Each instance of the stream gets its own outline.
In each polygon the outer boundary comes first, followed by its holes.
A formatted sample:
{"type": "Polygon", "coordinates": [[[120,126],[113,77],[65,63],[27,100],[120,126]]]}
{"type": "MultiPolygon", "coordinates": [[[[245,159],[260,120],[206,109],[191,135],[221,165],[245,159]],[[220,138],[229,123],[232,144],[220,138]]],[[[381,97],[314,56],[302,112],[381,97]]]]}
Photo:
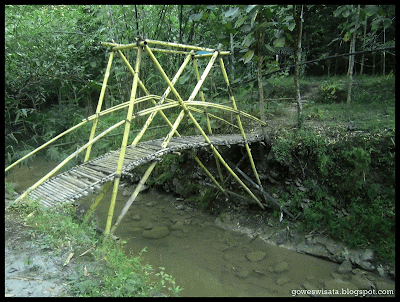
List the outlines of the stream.
{"type": "MultiPolygon", "coordinates": [[[[142,257],[144,263],[149,263],[156,271],[160,267],[164,267],[167,274],[171,274],[179,287],[183,289],[178,296],[242,296],[250,297],[261,296],[265,297],[282,296],[310,296],[312,290],[326,290],[322,294],[330,296],[336,292],[330,292],[339,286],[347,289],[351,296],[355,296],[358,290],[366,290],[367,285],[356,279],[362,273],[351,271],[342,274],[338,273],[339,264],[320,259],[266,243],[260,239],[253,239],[247,235],[222,228],[220,224],[216,224],[216,218],[204,213],[197,209],[185,206],[171,194],[150,189],[140,193],[114,234],[126,241],[125,252],[137,256],[143,248],[147,247],[142,257]],[[309,290],[308,294],[300,290],[309,290]]],[[[54,167],[58,163],[37,158],[29,166],[15,167],[7,177],[7,181],[16,184],[15,190],[19,193],[33,184],[54,167]]],[[[104,229],[112,192],[111,186],[94,213],[98,226],[104,229]]],[[[127,186],[119,188],[114,214],[114,223],[135,186],[127,186]]],[[[79,209],[88,209],[98,195],[91,194],[78,201],[79,209]]],[[[378,281],[372,273],[368,273],[368,282],[378,281]]],[[[344,296],[340,291],[335,293],[344,296]]]]}

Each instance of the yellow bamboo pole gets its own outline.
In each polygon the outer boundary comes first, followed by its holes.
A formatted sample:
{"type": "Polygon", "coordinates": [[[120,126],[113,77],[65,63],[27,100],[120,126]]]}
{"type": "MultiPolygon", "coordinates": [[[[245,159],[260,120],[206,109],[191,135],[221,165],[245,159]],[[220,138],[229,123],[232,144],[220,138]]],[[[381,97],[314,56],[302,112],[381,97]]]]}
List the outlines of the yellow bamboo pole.
{"type": "Polygon", "coordinates": [[[117,219],[116,223],[114,225],[111,230],[111,234],[113,234],[127,212],[141,190],[141,189],[147,180],[154,168],[157,163],[157,161],[153,161],[150,165],[136,187],[133,193],[125,205],[121,212],[121,213],[117,219]]]}
{"type": "MultiPolygon", "coordinates": [[[[139,44],[140,46],[144,46],[148,44],[155,45],[159,45],[167,47],[182,48],[190,50],[205,51],[213,52],[216,50],[214,49],[201,47],[190,45],[180,44],[176,43],[151,40],[145,39],[147,40],[141,40],[139,44]]],[[[137,49],[138,47],[137,43],[129,44],[121,44],[105,42],[101,42],[101,45],[104,46],[113,47],[112,49],[113,51],[127,49],[137,49]]],[[[155,51],[161,51],[165,52],[176,53],[176,51],[167,49],[165,49],[151,48],[155,51]]],[[[230,51],[220,51],[220,55],[230,55],[230,51]]],[[[204,55],[198,55],[203,57],[212,56],[206,54],[204,55]]],[[[134,40],[139,41],[137,37],[136,39],[134,40]]]]}
{"type": "Polygon", "coordinates": [[[124,123],[125,123],[125,119],[115,124],[100,134],[84,145],[77,150],[69,156],[56,167],[37,182],[16,199],[16,203],[17,202],[21,200],[28,195],[31,191],[35,189],[54,174],[56,172],[68,162],[82,151],[86,149],[86,148],[94,143],[105,135],[118,127],[124,123]]]}
{"type": "MultiPolygon", "coordinates": [[[[210,135],[212,135],[212,130],[210,122],[209,115],[207,112],[207,108],[208,107],[204,106],[204,114],[206,118],[207,128],[210,135]]],[[[218,173],[220,178],[220,181],[223,182],[223,177],[220,165],[220,163],[217,157],[214,156],[217,168],[218,173]]],[[[193,59],[193,64],[196,75],[197,81],[200,81],[200,75],[198,70],[197,61],[196,59],[193,59]]],[[[202,101],[205,102],[205,99],[204,95],[203,90],[200,90],[200,96],[202,101]]]]}
{"type": "MultiPolygon", "coordinates": [[[[97,117],[101,117],[111,113],[125,108],[129,106],[130,101],[129,101],[122,103],[109,108],[102,111],[97,114],[94,114],[82,120],[83,121],[90,121],[96,119],[97,117]]],[[[154,95],[148,95],[136,99],[135,103],[137,104],[145,101],[157,99],[160,99],[160,96],[154,95]]],[[[175,102],[176,101],[170,100],[168,101],[173,102],[175,102]]]]}
{"type": "MultiPolygon", "coordinates": [[[[197,101],[185,101],[184,103],[187,105],[188,109],[196,111],[202,113],[202,110],[197,110],[191,106],[196,106],[203,107],[205,106],[214,108],[225,111],[239,114],[245,117],[255,121],[265,126],[265,123],[257,118],[243,111],[235,110],[234,108],[219,104],[207,102],[197,101]]],[[[168,109],[180,106],[181,105],[174,100],[167,100],[170,102],[166,104],[158,105],[153,107],[144,109],[134,114],[133,119],[150,114],[155,111],[168,109]]],[[[88,118],[89,121],[94,118],[94,116],[88,118]]],[[[229,124],[229,122],[224,120],[220,118],[220,120],[224,121],[229,124]]],[[[126,107],[129,105],[127,104],[124,106],[126,107]]],[[[238,128],[237,126],[234,127],[238,128]]]]}
{"type": "MultiPolygon", "coordinates": [[[[224,160],[215,147],[211,143],[207,136],[191,113],[177,91],[175,89],[160,65],[148,46],[146,44],[145,47],[150,57],[156,66],[159,70],[162,76],[167,83],[176,97],[177,97],[178,101],[183,109],[183,112],[187,114],[192,121],[203,137],[210,145],[211,149],[225,167],[246,191],[259,205],[263,210],[264,207],[255,195],[251,191],[239,178],[224,160]]],[[[201,86],[208,74],[218,54],[218,51],[215,51],[208,65],[203,73],[201,80],[197,84],[189,98],[188,103],[192,103],[190,101],[194,99],[201,86]]],[[[183,113],[182,116],[183,119],[183,113]]]]}
{"type": "MultiPolygon", "coordinates": [[[[260,178],[259,177],[251,152],[250,148],[246,140],[246,135],[244,131],[240,117],[240,116],[237,112],[236,116],[238,125],[245,142],[245,146],[251,165],[254,174],[256,178],[257,182],[261,189],[263,189],[260,178]]],[[[220,56],[219,61],[222,72],[224,78],[226,83],[229,95],[229,97],[232,103],[233,108],[237,110],[236,102],[235,101],[226,71],[223,60],[220,56]]]]}
{"type": "MultiPolygon", "coordinates": [[[[141,130],[141,132],[137,135],[135,139],[132,143],[133,146],[137,146],[136,145],[144,134],[145,131],[153,120],[155,116],[159,111],[162,117],[171,128],[172,124],[162,110],[158,110],[153,112],[148,118],[141,130]]],[[[190,60],[190,59],[193,54],[191,51],[182,64],[180,68],[174,78],[173,81],[174,85],[177,80],[190,60]]],[[[162,97],[158,97],[159,101],[158,105],[153,99],[152,101],[155,106],[160,105],[166,100],[170,102],[175,102],[175,101],[167,98],[170,91],[169,86],[164,93],[162,97]]],[[[135,73],[133,69],[120,50],[118,50],[121,57],[132,74],[133,76],[135,73]]],[[[139,79],[139,84],[144,92],[148,95],[149,93],[142,82],[139,79]]],[[[175,133],[179,136],[178,132],[175,133]]]]}
{"type": "Polygon", "coordinates": [[[87,120],[85,120],[80,123],[74,126],[60,134],[55,137],[49,141],[39,147],[28,154],[24,156],[6,168],[5,171],[6,172],[13,167],[25,159],[44,148],[50,144],[63,136],[68,133],[78,128],[87,122],[87,120]]]}
{"type": "Polygon", "coordinates": [[[83,223],[86,223],[98,205],[104,196],[110,186],[112,182],[110,181],[106,183],[102,190],[97,197],[95,201],[91,206],[87,212],[84,217],[83,223]]]}
{"type": "Polygon", "coordinates": [[[108,215],[105,231],[104,233],[106,236],[109,235],[114,211],[115,204],[121,173],[123,163],[127,144],[132,116],[135,100],[138,83],[138,77],[142,54],[142,48],[138,49],[136,64],[135,69],[135,73],[133,81],[129,107],[127,115],[127,122],[125,126],[125,129],[121,147],[119,159],[116,172],[116,176],[114,182],[114,186],[111,200],[108,215]]]}
{"type": "MultiPolygon", "coordinates": [[[[121,50],[118,50],[118,52],[121,58],[133,76],[135,75],[135,72],[130,64],[126,58],[123,54],[121,50]]],[[[146,95],[149,95],[149,93],[142,81],[139,78],[138,81],[139,85],[143,91],[146,95]]]]}
{"type": "MultiPolygon", "coordinates": [[[[106,89],[112,63],[114,55],[114,51],[113,50],[110,54],[110,55],[105,75],[103,82],[98,104],[96,111],[96,116],[101,110],[101,109],[106,89]]],[[[89,139],[89,142],[94,137],[98,121],[98,117],[94,120],[93,124],[89,139]]],[[[91,144],[87,149],[84,161],[85,162],[89,160],[91,149],[91,144]]]]}
{"type": "MultiPolygon", "coordinates": [[[[150,115],[143,126],[140,132],[135,138],[133,142],[132,141],[132,146],[136,146],[137,144],[144,134],[146,130],[149,126],[158,112],[162,113],[162,115],[166,121],[169,126],[172,127],[172,125],[169,120],[162,111],[163,110],[157,110],[150,114],[150,115]]],[[[191,58],[192,54],[189,54],[179,68],[172,81],[172,85],[175,85],[179,77],[189,62],[191,58]]],[[[162,104],[167,97],[171,90],[171,89],[172,88],[168,87],[157,104],[156,107],[162,104]]],[[[176,130],[177,135],[179,135],[176,130]]]]}
{"type": "MultiPolygon", "coordinates": [[[[123,109],[129,106],[129,101],[114,106],[102,111],[98,114],[99,118],[115,111],[123,109]]],[[[179,103],[176,103],[176,101],[165,97],[165,101],[173,104],[164,104],[163,106],[157,107],[156,111],[160,110],[160,112],[164,119],[166,119],[166,115],[161,110],[168,109],[179,106],[179,103]]],[[[213,107],[217,109],[226,110],[232,112],[236,112],[230,107],[224,107],[223,105],[211,103],[201,104],[195,101],[189,103],[195,105],[205,107],[203,106],[213,107]]],[[[144,101],[151,100],[155,106],[159,105],[153,100],[160,100],[162,97],[155,95],[149,95],[137,98],[135,102],[136,104],[144,101]]],[[[226,123],[231,126],[239,129],[239,127],[235,125],[224,119],[214,115],[215,114],[208,113],[209,116],[215,119],[221,120],[222,122],[226,123]]],[[[242,111],[241,114],[258,122],[262,123],[260,120],[242,111]]],[[[190,110],[204,114],[204,110],[201,110],[187,104],[190,110]]],[[[95,114],[82,120],[84,122],[90,121],[96,118],[98,116],[95,114]]],[[[146,115],[151,113],[148,112],[149,108],[144,112],[140,111],[138,116],[146,115]]],[[[154,107],[150,108],[152,111],[154,107]]],[[[170,125],[167,120],[168,125],[170,125]]]]}

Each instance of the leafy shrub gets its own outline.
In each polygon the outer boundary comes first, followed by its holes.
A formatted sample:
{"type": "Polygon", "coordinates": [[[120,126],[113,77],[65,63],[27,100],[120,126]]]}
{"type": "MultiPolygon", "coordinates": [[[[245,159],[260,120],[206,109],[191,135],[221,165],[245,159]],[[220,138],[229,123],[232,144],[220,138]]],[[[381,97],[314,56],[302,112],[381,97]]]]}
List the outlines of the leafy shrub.
{"type": "Polygon", "coordinates": [[[292,161],[292,157],[291,154],[293,147],[293,140],[289,138],[282,138],[277,140],[275,144],[272,147],[272,151],[273,149],[275,159],[280,163],[283,163],[288,160],[288,161],[292,161]]]}
{"type": "Polygon", "coordinates": [[[339,82],[334,82],[326,81],[321,85],[320,92],[320,96],[316,98],[316,101],[322,103],[334,103],[341,102],[345,93],[343,84],[339,82]]]}
{"type": "Polygon", "coordinates": [[[343,175],[345,176],[344,181],[344,185],[350,190],[355,188],[360,189],[362,185],[365,181],[365,173],[369,170],[369,166],[371,162],[370,155],[363,149],[359,147],[352,147],[352,149],[348,151],[342,151],[341,156],[344,163],[343,167],[348,167],[343,170],[343,175]]]}

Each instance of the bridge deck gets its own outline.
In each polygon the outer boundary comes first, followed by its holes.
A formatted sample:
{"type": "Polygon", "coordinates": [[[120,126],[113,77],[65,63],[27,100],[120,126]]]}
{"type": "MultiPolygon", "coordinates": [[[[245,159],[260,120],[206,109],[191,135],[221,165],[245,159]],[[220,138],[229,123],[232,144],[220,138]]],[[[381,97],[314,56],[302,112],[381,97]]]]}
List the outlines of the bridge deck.
{"type": "MultiPolygon", "coordinates": [[[[53,207],[60,203],[71,202],[91,193],[96,189],[100,189],[100,185],[106,182],[111,181],[115,178],[120,149],[118,149],[84,163],[49,179],[28,194],[33,199],[39,199],[41,204],[47,207],[53,207]]],[[[122,174],[127,175],[131,170],[140,165],[150,161],[157,160],[162,156],[175,150],[194,149],[209,146],[202,136],[185,136],[181,137],[175,137],[170,140],[167,148],[161,148],[164,139],[159,139],[138,143],[136,147],[127,146],[122,169],[122,174]]],[[[216,146],[221,145],[232,145],[244,143],[243,136],[234,134],[216,135],[209,136],[211,143],[216,146]]],[[[258,133],[246,134],[246,139],[248,143],[259,141],[263,140],[263,136],[258,133]]]]}

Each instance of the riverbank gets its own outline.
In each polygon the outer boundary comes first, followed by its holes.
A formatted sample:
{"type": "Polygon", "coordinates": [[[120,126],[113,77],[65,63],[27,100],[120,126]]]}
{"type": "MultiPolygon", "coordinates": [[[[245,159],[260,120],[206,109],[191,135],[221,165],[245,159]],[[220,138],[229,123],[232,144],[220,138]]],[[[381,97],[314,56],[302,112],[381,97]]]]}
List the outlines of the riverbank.
{"type": "MultiPolygon", "coordinates": [[[[263,235],[257,235],[257,228],[250,228],[243,217],[230,217],[228,213],[214,218],[201,212],[182,199],[177,200],[170,194],[153,192],[143,193],[135,205],[135,212],[121,225],[117,235],[126,241],[125,253],[136,255],[143,247],[148,246],[147,252],[143,254],[143,263],[147,261],[157,266],[165,266],[186,290],[182,291],[182,296],[291,296],[292,293],[306,296],[319,295],[311,291],[307,294],[301,290],[325,290],[325,296],[331,295],[338,286],[344,286],[352,291],[352,297],[363,290],[368,295],[374,290],[394,290],[394,282],[375,273],[348,266],[337,264],[306,255],[289,251],[284,243],[277,247],[278,240],[283,238],[277,220],[275,227],[269,230],[277,236],[270,236],[271,242],[275,241],[275,245],[265,245],[263,235]],[[159,231],[163,227],[168,231],[160,235],[159,231]],[[187,291],[192,286],[192,291],[187,291]]],[[[84,288],[84,284],[94,275],[94,267],[98,267],[101,263],[78,256],[86,251],[76,253],[65,266],[72,247],[64,249],[58,256],[45,246],[47,241],[36,231],[23,222],[17,213],[6,213],[6,282],[6,296],[71,296],[68,287],[74,280],[84,288]],[[32,234],[36,234],[33,241],[32,234]]],[[[126,186],[120,190],[128,194],[134,187],[126,186]]],[[[286,236],[293,239],[296,235],[291,232],[286,236]]],[[[96,216],[103,215],[100,207],[96,216]]],[[[97,217],[101,221],[105,218],[97,217]]]]}
{"type": "MultiPolygon", "coordinates": [[[[174,280],[168,276],[155,277],[155,271],[148,265],[141,265],[140,254],[135,257],[129,257],[124,254],[121,247],[122,242],[104,241],[91,225],[84,225],[75,220],[69,211],[70,207],[63,207],[57,210],[57,213],[33,206],[12,206],[5,211],[5,297],[69,297],[82,296],[86,297],[101,296],[167,296],[162,293],[163,286],[160,282],[174,288],[174,292],[166,291],[172,294],[179,292],[173,284],[174,280]],[[44,228],[40,223],[48,223],[44,228]],[[152,280],[148,279],[151,274],[152,280]]],[[[13,201],[6,195],[5,202],[5,208],[13,201]]]]}

